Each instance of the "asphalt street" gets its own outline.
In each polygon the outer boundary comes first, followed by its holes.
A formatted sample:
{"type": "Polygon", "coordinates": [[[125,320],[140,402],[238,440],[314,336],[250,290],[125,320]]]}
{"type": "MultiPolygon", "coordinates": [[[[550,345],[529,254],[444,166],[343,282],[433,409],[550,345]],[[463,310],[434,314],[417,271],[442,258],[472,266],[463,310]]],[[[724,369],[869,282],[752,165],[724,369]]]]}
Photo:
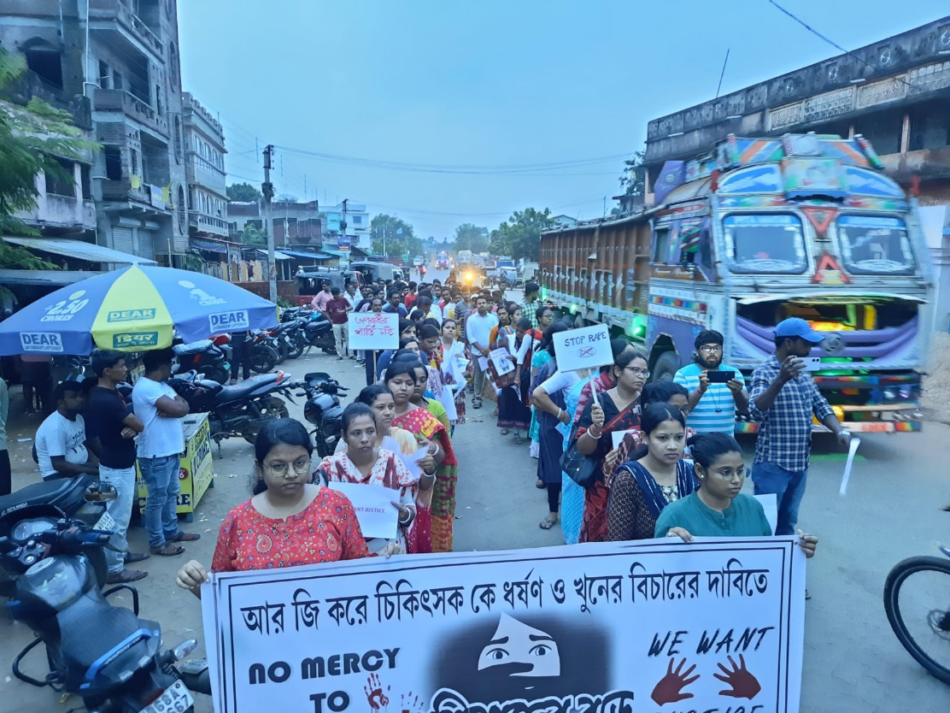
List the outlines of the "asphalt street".
{"type": "MultiPolygon", "coordinates": [[[[817,556],[809,564],[809,586],[813,599],[807,604],[802,709],[809,713],[859,713],[907,711],[918,713],[946,713],[950,708],[950,688],[927,675],[898,644],[886,620],[882,602],[883,585],[889,569],[906,557],[935,553],[935,542],[950,542],[950,514],[939,511],[950,499],[946,462],[950,460],[950,427],[928,423],[922,433],[865,437],[847,496],[837,495],[845,457],[827,440],[818,440],[802,511],[802,528],[821,537],[817,556]]],[[[456,430],[455,445],[460,461],[455,545],[458,551],[545,547],[561,543],[559,528],[544,532],[537,526],[547,511],[545,493],[534,487],[536,462],[528,456],[528,449],[498,435],[488,404],[480,411],[469,410],[469,421],[456,430]]],[[[190,557],[209,565],[218,527],[228,510],[249,497],[252,446],[234,438],[214,452],[215,485],[198,504],[196,520],[182,528],[202,534],[201,542],[188,544],[186,556],[170,558],[153,557],[140,565],[150,576],[138,583],[142,616],[160,622],[167,647],[189,638],[203,639],[199,603],[192,595],[174,587],[174,572],[190,557]]],[[[10,666],[16,653],[33,638],[27,626],[0,619],[0,713],[62,711],[82,707],[78,698],[63,699],[50,689],[37,689],[13,679],[10,666]]],[[[363,370],[351,362],[315,353],[282,365],[297,379],[312,371],[326,371],[357,391],[363,384],[363,370]]],[[[29,454],[30,440],[39,422],[17,422],[9,434],[15,489],[39,479],[29,454]]],[[[24,661],[24,670],[42,678],[46,660],[39,648],[24,661]]],[[[144,530],[136,528],[129,532],[133,550],[143,551],[147,545],[144,530]]],[[[207,713],[212,710],[210,699],[199,695],[195,711],[207,713]]],[[[291,415],[302,419],[302,401],[290,406],[291,415]]],[[[117,604],[131,605],[128,596],[115,598],[117,604]]],[[[19,412],[18,392],[14,392],[12,408],[19,412]]]]}

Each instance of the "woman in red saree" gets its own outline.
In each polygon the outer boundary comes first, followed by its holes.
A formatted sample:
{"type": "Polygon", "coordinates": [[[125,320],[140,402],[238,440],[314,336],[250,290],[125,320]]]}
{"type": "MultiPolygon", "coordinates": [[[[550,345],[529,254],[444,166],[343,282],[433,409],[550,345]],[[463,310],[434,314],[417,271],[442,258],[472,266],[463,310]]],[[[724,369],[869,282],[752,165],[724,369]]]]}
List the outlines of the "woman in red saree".
{"type": "MultiPolygon", "coordinates": [[[[413,395],[417,378],[415,371],[418,362],[406,361],[397,361],[387,369],[386,384],[393,393],[396,413],[393,425],[424,437],[438,444],[438,450],[433,455],[437,465],[437,474],[433,492],[431,512],[431,529],[427,541],[424,527],[415,527],[417,540],[414,552],[452,552],[453,530],[456,502],[457,463],[448,431],[427,409],[412,404],[410,400],[413,395]]],[[[420,512],[417,516],[417,521],[426,515],[420,512]]]]}
{"type": "Polygon", "coordinates": [[[576,440],[578,451],[597,461],[596,478],[593,484],[585,490],[585,507],[580,537],[580,542],[604,542],[607,534],[607,519],[608,483],[604,473],[605,460],[612,449],[612,434],[640,428],[640,418],[639,395],[649,375],[646,357],[640,350],[626,349],[615,358],[612,374],[615,386],[606,392],[597,394],[597,401],[591,400],[585,408],[577,427],[576,440]]]}

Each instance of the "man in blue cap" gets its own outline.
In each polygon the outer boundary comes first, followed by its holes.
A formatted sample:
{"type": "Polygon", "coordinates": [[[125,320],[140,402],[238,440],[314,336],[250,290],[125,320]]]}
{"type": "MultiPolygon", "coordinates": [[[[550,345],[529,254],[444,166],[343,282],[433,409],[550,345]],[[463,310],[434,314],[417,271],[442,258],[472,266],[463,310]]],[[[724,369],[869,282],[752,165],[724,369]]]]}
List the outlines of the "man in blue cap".
{"type": "Polygon", "coordinates": [[[814,329],[802,318],[789,318],[779,323],[774,332],[775,353],[753,373],[749,393],[749,409],[753,418],[760,423],[752,474],[756,494],[776,494],[778,511],[776,535],[794,535],[798,517],[799,506],[805,491],[812,438],[812,414],[834,433],[841,444],[847,447],[851,434],[843,428],[807,370],[804,359],[825,337],[814,329]]]}

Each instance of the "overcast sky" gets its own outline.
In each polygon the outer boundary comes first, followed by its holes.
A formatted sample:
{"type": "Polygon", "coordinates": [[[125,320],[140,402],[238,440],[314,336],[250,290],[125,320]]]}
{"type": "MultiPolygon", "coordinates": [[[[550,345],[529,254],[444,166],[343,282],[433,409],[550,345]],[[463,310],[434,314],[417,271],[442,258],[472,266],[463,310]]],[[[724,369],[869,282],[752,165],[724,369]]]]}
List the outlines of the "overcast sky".
{"type": "MultiPolygon", "coordinates": [[[[724,94],[840,53],[763,0],[575,0],[180,0],[179,17],[184,87],[219,116],[226,130],[228,182],[262,181],[262,166],[255,150],[270,142],[278,146],[275,179],[277,191],[332,204],[344,198],[367,204],[371,212],[393,213],[412,223],[421,237],[451,235],[460,222],[494,227],[514,210],[531,206],[584,218],[598,217],[619,189],[620,156],[642,148],[648,120],[714,98],[726,49],[731,50],[722,88],[724,94]],[[470,174],[386,169],[350,159],[443,166],[521,167],[595,159],[602,161],[533,172],[470,174]],[[301,152],[329,153],[341,160],[308,156],[301,152]]],[[[947,0],[865,0],[860,3],[820,0],[778,0],[836,43],[851,50],[950,14],[947,0]]]]}

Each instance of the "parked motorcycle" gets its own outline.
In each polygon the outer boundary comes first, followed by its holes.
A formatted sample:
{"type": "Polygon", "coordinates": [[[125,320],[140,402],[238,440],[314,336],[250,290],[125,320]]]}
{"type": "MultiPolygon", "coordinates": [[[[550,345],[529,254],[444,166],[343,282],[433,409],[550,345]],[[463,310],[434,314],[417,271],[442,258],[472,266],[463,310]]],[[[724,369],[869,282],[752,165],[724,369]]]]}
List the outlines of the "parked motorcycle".
{"type": "Polygon", "coordinates": [[[307,340],[312,347],[320,348],[325,354],[336,354],[335,341],[332,331],[332,326],[330,322],[324,315],[317,313],[312,313],[310,320],[305,325],[304,330],[307,340]]]}
{"type": "Polygon", "coordinates": [[[172,347],[178,362],[177,367],[173,369],[173,373],[186,372],[194,370],[211,380],[221,383],[227,383],[230,377],[230,365],[232,354],[229,335],[221,334],[205,340],[201,340],[188,344],[178,344],[172,347]]]}
{"type": "Polygon", "coordinates": [[[6,606],[12,617],[27,624],[38,636],[15,657],[12,671],[17,678],[38,687],[49,686],[81,697],[87,711],[102,713],[186,713],[193,710],[193,698],[174,665],[196,648],[196,640],[189,640],[172,650],[163,651],[160,624],[139,618],[138,590],[125,584],[102,591],[106,571],[92,564],[94,560],[104,561],[101,550],[107,546],[112,532],[93,529],[77,520],[42,514],[33,508],[22,508],[0,519],[0,561],[4,569],[18,576],[13,596],[6,606]],[[45,645],[50,672],[41,681],[23,673],[19,666],[26,655],[39,644],[45,645]],[[112,606],[106,598],[122,589],[131,593],[133,609],[112,606]]]}
{"type": "Polygon", "coordinates": [[[188,402],[191,413],[208,413],[212,440],[219,444],[221,440],[232,437],[242,437],[250,443],[254,443],[259,431],[268,420],[288,417],[289,413],[286,403],[275,394],[281,394],[292,401],[290,375],[281,371],[258,375],[234,385],[225,386],[217,382],[201,378],[195,371],[169,379],[168,384],[188,402]]]}
{"type": "Polygon", "coordinates": [[[313,432],[318,454],[322,458],[333,454],[337,443],[342,436],[342,418],[343,408],[340,402],[340,396],[346,396],[347,390],[325,372],[306,373],[304,382],[299,382],[294,386],[303,388],[304,392],[297,395],[307,398],[304,410],[305,419],[315,426],[313,432]]]}
{"type": "Polygon", "coordinates": [[[279,354],[267,332],[259,330],[248,333],[246,348],[250,350],[250,369],[259,374],[273,371],[280,360],[279,354]]]}

